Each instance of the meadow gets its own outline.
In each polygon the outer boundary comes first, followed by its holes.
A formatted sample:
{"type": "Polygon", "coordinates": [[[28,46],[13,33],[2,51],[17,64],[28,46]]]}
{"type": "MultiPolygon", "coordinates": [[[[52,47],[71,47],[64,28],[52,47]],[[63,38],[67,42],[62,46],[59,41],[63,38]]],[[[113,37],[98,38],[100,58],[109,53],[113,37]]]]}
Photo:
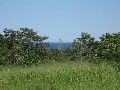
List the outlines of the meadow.
{"type": "Polygon", "coordinates": [[[15,66],[1,66],[0,69],[0,90],[120,90],[120,72],[119,70],[114,68],[113,66],[114,65],[109,62],[103,62],[99,64],[91,63],[83,61],[68,61],[63,63],[57,62],[47,63],[36,66],[33,65],[29,67],[15,66]]]}

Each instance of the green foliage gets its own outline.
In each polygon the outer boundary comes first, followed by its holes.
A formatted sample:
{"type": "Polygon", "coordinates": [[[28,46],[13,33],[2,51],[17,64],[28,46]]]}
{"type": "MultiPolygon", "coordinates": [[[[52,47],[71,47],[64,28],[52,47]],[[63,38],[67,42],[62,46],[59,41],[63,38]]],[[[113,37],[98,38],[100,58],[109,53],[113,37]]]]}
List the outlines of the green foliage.
{"type": "Polygon", "coordinates": [[[58,49],[50,49],[49,46],[49,42],[45,42],[46,38],[47,39],[49,38],[46,36],[41,36],[37,35],[37,33],[32,30],[34,29],[24,28],[20,28],[20,30],[14,30],[5,28],[3,32],[4,32],[4,35],[0,34],[0,65],[6,65],[4,64],[11,65],[27,65],[38,64],[44,62],[43,60],[54,60],[61,61],[69,59],[74,61],[77,60],[86,60],[94,62],[99,62],[107,60],[119,61],[120,61],[120,32],[116,33],[111,33],[113,34],[108,33],[104,34],[101,36],[99,41],[96,41],[94,37],[91,37],[91,35],[87,33],[83,32],[81,33],[81,37],[74,39],[73,44],[73,48],[71,49],[66,49],[63,47],[63,43],[61,39],[59,39],[58,49]]]}
{"type": "Polygon", "coordinates": [[[20,30],[14,31],[15,30],[5,28],[3,32],[5,33],[2,36],[0,33],[0,45],[1,43],[0,50],[0,64],[12,64],[16,65],[21,64],[30,65],[36,63],[36,65],[41,58],[42,55],[44,59],[44,56],[47,56],[47,51],[48,43],[46,43],[43,41],[49,38],[45,36],[42,37],[38,35],[37,34],[37,33],[32,30],[34,29],[24,28],[20,28],[20,30]]]}
{"type": "Polygon", "coordinates": [[[91,58],[91,53],[93,53],[94,40],[96,40],[94,38],[90,36],[91,35],[87,33],[83,33],[82,31],[81,36],[80,38],[76,38],[73,43],[73,55],[78,55],[76,56],[80,57],[83,61],[86,56],[88,59],[88,57],[91,58]]]}
{"type": "Polygon", "coordinates": [[[100,52],[102,56],[103,59],[108,59],[106,60],[112,59],[113,60],[120,61],[120,32],[116,33],[112,33],[114,34],[107,33],[103,35],[101,35],[103,36],[99,38],[101,39],[100,46],[101,52],[100,52]]]}
{"type": "Polygon", "coordinates": [[[115,70],[112,66],[111,68],[111,64],[106,63],[102,63],[98,65],[85,62],[68,62],[66,63],[61,63],[49,64],[44,64],[36,67],[36,66],[31,67],[27,68],[19,67],[11,67],[7,68],[3,67],[0,67],[0,90],[119,90],[120,86],[120,72],[115,70]]]}
{"type": "Polygon", "coordinates": [[[38,64],[42,61],[41,60],[40,56],[37,55],[33,52],[24,52],[26,53],[22,53],[22,54],[17,60],[17,64],[20,65],[24,65],[29,66],[33,64],[38,64]]]}
{"type": "Polygon", "coordinates": [[[120,61],[120,32],[116,33],[111,33],[113,34],[107,33],[105,34],[100,37],[100,41],[95,41],[95,38],[91,37],[90,34],[86,33],[81,33],[81,37],[80,38],[76,38],[73,43],[73,54],[76,56],[80,56],[82,60],[83,58],[84,60],[84,56],[86,59],[91,59],[93,62],[94,58],[96,61],[99,60],[109,60],[120,61]]]}

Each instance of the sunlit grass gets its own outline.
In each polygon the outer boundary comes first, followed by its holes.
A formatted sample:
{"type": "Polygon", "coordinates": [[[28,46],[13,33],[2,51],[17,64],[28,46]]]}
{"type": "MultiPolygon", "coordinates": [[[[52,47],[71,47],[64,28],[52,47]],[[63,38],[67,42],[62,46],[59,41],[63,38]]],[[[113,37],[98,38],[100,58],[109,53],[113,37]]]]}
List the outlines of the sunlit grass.
{"type": "Polygon", "coordinates": [[[65,62],[63,63],[58,63],[46,64],[42,64],[38,66],[24,67],[0,67],[0,90],[120,90],[120,72],[116,71],[112,66],[106,63],[96,64],[84,62],[65,62]]]}

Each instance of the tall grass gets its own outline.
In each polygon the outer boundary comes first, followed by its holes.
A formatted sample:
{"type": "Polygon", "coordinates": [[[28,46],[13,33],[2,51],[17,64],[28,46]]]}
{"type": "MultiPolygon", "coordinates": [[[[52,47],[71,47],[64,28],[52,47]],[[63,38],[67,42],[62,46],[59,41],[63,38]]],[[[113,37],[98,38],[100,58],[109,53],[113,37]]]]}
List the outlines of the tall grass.
{"type": "Polygon", "coordinates": [[[39,66],[23,67],[0,67],[0,90],[120,90],[120,72],[116,70],[112,67],[112,65],[106,63],[96,64],[84,62],[65,62],[67,63],[62,63],[44,64],[39,66]]]}

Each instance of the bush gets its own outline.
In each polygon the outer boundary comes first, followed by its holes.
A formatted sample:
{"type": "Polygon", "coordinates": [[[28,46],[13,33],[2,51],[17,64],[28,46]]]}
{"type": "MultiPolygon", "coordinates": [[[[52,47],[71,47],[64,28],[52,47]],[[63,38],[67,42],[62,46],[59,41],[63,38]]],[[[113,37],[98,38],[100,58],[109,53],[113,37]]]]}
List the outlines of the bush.
{"type": "Polygon", "coordinates": [[[23,53],[18,59],[17,61],[18,65],[25,65],[29,66],[33,64],[38,64],[42,62],[41,57],[32,52],[26,52],[28,53],[23,53]]]}

